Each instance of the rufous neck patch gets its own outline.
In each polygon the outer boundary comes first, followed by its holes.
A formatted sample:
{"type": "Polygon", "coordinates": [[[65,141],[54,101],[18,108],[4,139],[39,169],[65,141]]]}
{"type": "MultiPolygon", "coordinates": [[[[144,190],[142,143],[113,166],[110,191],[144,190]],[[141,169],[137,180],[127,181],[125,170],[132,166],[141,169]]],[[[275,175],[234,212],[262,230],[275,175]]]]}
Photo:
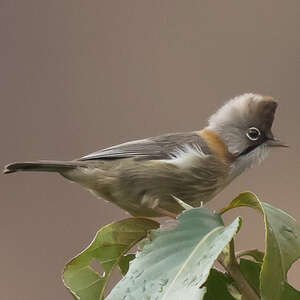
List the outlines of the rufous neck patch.
{"type": "Polygon", "coordinates": [[[210,149],[214,152],[216,153],[220,160],[224,162],[224,163],[228,163],[232,161],[233,159],[233,155],[229,152],[227,147],[220,137],[213,131],[208,129],[204,129],[202,130],[197,132],[205,141],[210,149]]]}

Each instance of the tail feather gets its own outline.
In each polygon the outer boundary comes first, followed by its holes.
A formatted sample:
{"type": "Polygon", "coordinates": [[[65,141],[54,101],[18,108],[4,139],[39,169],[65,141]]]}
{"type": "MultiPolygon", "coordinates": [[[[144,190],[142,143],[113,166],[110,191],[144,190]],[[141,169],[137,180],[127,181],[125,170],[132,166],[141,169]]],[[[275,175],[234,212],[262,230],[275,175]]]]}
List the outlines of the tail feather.
{"type": "Polygon", "coordinates": [[[61,172],[76,168],[77,166],[76,162],[71,162],[49,161],[38,161],[36,162],[27,162],[13,163],[6,166],[5,167],[3,173],[6,174],[12,173],[20,171],[32,171],[53,172],[61,172]]]}

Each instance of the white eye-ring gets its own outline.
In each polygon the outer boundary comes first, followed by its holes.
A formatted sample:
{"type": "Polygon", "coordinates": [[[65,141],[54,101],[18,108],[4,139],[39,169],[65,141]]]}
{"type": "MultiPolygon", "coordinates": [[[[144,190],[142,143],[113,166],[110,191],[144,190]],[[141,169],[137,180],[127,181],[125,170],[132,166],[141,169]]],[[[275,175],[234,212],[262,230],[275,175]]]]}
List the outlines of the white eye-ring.
{"type": "Polygon", "coordinates": [[[255,141],[259,139],[261,135],[261,134],[260,130],[255,127],[250,127],[248,130],[247,134],[246,135],[250,140],[255,141]]]}

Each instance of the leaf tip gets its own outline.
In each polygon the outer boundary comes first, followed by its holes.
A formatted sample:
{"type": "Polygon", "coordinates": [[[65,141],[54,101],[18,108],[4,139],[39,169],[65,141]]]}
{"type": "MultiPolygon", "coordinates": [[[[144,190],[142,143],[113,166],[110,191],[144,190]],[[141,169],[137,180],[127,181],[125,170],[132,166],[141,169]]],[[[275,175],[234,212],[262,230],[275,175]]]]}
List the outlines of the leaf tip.
{"type": "Polygon", "coordinates": [[[185,209],[183,210],[188,210],[193,209],[193,206],[190,205],[185,202],[174,195],[170,195],[172,196],[174,200],[176,200],[179,205],[183,208],[185,209]]]}

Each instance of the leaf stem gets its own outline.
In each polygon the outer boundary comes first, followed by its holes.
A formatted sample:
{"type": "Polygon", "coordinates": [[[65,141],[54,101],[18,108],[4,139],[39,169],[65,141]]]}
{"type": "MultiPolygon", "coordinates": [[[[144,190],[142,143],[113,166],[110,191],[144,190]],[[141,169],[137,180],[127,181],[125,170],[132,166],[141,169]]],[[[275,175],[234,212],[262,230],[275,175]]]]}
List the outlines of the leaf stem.
{"type": "Polygon", "coordinates": [[[232,239],[229,245],[229,260],[223,252],[220,256],[219,255],[218,261],[230,275],[232,277],[236,284],[238,289],[242,295],[242,299],[245,300],[260,300],[259,296],[250,285],[243,275],[241,271],[238,263],[235,256],[234,244],[234,240],[232,239]]]}

